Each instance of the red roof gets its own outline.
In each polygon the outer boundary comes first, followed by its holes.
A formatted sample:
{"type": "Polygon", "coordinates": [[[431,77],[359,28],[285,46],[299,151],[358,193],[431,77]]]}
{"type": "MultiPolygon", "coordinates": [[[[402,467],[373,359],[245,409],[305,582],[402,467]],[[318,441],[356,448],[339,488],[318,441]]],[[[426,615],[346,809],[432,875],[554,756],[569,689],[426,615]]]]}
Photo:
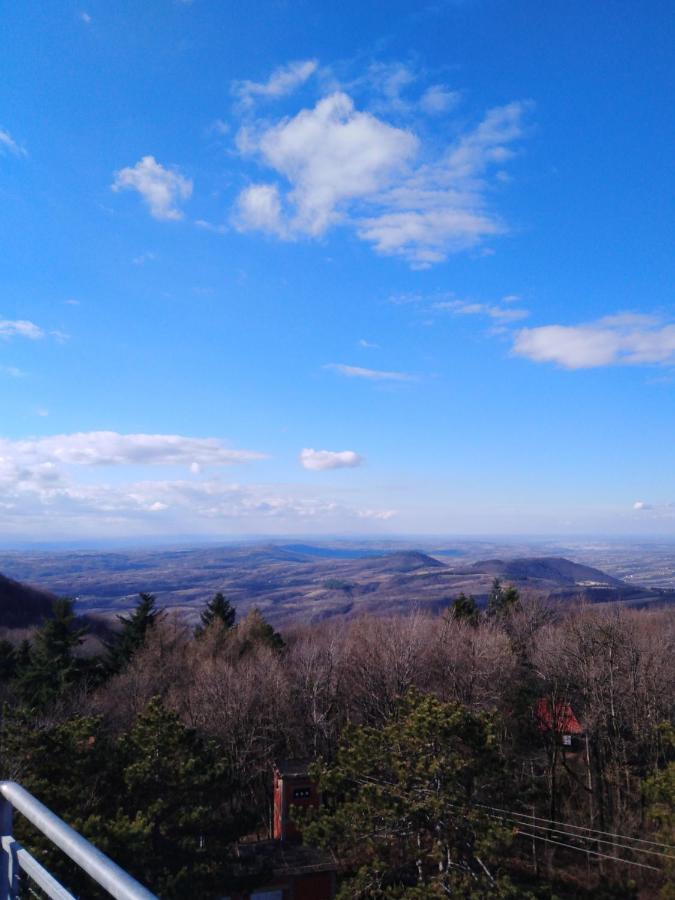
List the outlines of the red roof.
{"type": "Polygon", "coordinates": [[[535,717],[541,731],[555,731],[556,733],[578,735],[583,734],[583,729],[572,709],[570,704],[565,702],[556,702],[553,706],[548,698],[540,698],[537,702],[535,708],[535,717]]]}

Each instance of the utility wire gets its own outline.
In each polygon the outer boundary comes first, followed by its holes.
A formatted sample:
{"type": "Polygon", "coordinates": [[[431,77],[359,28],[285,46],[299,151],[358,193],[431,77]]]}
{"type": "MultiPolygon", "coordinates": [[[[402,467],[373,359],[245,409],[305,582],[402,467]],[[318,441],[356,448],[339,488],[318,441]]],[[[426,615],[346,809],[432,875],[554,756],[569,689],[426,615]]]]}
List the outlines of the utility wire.
{"type": "Polygon", "coordinates": [[[639,847],[634,847],[627,844],[621,844],[605,839],[598,838],[591,835],[577,835],[558,828],[553,828],[548,825],[539,825],[530,823],[526,823],[520,820],[503,815],[493,814],[489,814],[491,818],[498,819],[517,825],[558,834],[572,839],[609,845],[617,849],[624,849],[636,853],[640,853],[659,856],[671,860],[675,860],[675,855],[669,854],[656,850],[639,847]]]}
{"type": "Polygon", "coordinates": [[[489,806],[485,804],[481,804],[475,803],[474,805],[480,808],[486,809],[499,813],[504,813],[508,815],[515,815],[520,817],[563,826],[569,828],[603,835],[664,848],[675,851],[675,846],[663,842],[659,842],[633,837],[572,824],[524,813],[489,806]]]}
{"type": "Polygon", "coordinates": [[[598,857],[658,872],[662,872],[662,869],[648,864],[636,862],[596,851],[587,849],[539,835],[535,833],[526,832],[519,829],[517,833],[523,836],[561,846],[598,857]]]}
{"type": "MultiPolygon", "coordinates": [[[[537,833],[525,831],[518,827],[516,833],[523,836],[572,849],[585,854],[659,872],[663,872],[661,868],[644,863],[640,863],[588,848],[571,844],[537,833]]],[[[608,841],[603,841],[588,835],[575,835],[556,829],[546,828],[554,833],[576,840],[595,841],[612,844],[608,841]]],[[[517,825],[537,829],[543,829],[547,827],[511,819],[503,815],[488,814],[490,818],[505,820],[517,825]]],[[[667,854],[641,848],[617,845],[632,852],[653,853],[671,859],[675,858],[667,854]]],[[[481,804],[474,804],[485,809],[497,809],[481,804]]],[[[555,820],[540,819],[541,821],[554,822],[555,820]]],[[[528,815],[527,818],[538,818],[528,815]]]]}

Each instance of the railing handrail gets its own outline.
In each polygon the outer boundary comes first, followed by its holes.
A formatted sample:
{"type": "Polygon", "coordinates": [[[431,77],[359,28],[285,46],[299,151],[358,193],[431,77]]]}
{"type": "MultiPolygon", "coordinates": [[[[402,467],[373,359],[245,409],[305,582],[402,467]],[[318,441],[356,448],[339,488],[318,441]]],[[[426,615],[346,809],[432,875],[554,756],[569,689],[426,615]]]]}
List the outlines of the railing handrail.
{"type": "Polygon", "coordinates": [[[16,782],[4,781],[0,783],[0,795],[18,811],[95,881],[117,900],[157,900],[156,896],[149,891],[137,881],[16,782]]]}

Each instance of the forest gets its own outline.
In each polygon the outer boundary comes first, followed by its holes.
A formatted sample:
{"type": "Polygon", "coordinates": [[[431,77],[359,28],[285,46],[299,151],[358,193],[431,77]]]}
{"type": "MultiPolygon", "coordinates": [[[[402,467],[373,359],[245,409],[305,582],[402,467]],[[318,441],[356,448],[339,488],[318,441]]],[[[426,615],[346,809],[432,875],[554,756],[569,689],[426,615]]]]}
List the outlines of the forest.
{"type": "MultiPolygon", "coordinates": [[[[0,641],[0,681],[3,701],[0,743],[1,777],[18,781],[159,896],[216,898],[241,889],[246,879],[237,863],[238,841],[271,834],[272,765],[279,759],[308,758],[324,803],[297,819],[305,842],[335,855],[338,898],[675,897],[675,730],[673,726],[675,609],[637,611],[608,605],[550,604],[495,581],[486,609],[464,595],[451,599],[441,616],[412,609],[407,616],[339,619],[277,632],[255,609],[240,621],[229,599],[217,593],[203,610],[197,629],[158,607],[152,594],[144,594],[93,653],[70,599],[55,601],[53,615],[23,641],[0,641]]],[[[26,825],[18,837],[82,897],[99,896],[26,825]]]]}

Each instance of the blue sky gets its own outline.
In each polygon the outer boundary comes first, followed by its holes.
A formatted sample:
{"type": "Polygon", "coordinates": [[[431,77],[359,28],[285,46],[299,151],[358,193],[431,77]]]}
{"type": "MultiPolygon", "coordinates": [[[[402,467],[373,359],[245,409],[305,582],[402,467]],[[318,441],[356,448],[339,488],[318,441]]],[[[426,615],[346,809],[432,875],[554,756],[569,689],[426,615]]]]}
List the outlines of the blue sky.
{"type": "Polygon", "coordinates": [[[216,0],[72,3],[26,0],[3,11],[0,94],[0,533],[2,539],[269,534],[673,534],[675,530],[675,348],[673,191],[675,10],[669,1],[544,4],[522,0],[228,4],[216,0]]]}

